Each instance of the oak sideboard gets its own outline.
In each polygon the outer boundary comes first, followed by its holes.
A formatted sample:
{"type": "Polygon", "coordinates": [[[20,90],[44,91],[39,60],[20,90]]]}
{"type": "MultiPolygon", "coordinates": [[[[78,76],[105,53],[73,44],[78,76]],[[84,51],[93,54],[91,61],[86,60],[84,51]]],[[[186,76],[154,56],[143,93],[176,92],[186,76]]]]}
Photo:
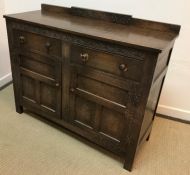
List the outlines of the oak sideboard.
{"type": "Polygon", "coordinates": [[[134,18],[130,15],[120,14],[74,7],[69,8],[50,5],[43,3],[40,10],[10,15],[5,15],[7,27],[12,72],[16,109],[17,113],[22,113],[26,109],[31,111],[51,121],[60,125],[102,147],[124,157],[124,169],[131,170],[135,155],[143,143],[149,138],[158,102],[170,59],[175,40],[178,35],[180,30],[180,26],[134,18]]]}

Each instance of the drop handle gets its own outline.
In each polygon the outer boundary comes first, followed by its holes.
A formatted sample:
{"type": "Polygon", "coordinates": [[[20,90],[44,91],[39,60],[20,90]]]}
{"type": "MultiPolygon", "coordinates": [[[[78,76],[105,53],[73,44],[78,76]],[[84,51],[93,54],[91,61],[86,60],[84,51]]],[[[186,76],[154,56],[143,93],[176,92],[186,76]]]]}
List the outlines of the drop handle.
{"type": "Polygon", "coordinates": [[[119,67],[120,70],[124,72],[128,71],[128,68],[126,64],[120,64],[119,67]]]}
{"type": "Polygon", "coordinates": [[[86,63],[88,61],[89,57],[88,53],[81,53],[80,56],[83,63],[86,63]]]}
{"type": "Polygon", "coordinates": [[[24,36],[19,36],[19,40],[21,44],[24,44],[25,42],[26,41],[24,36]]]}

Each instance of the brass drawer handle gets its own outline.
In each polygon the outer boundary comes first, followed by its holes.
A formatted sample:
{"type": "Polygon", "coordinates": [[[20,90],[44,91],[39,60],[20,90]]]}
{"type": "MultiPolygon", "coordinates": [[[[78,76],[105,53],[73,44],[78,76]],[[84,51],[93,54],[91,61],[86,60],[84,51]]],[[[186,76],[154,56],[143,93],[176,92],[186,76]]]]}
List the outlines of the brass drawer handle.
{"type": "Polygon", "coordinates": [[[80,56],[83,63],[86,63],[88,61],[89,57],[90,56],[86,53],[81,53],[80,56]]]}
{"type": "Polygon", "coordinates": [[[50,42],[46,42],[45,45],[45,46],[48,52],[50,50],[51,46],[52,46],[50,42]]]}
{"type": "Polygon", "coordinates": [[[119,67],[120,70],[124,72],[128,71],[127,65],[125,64],[120,64],[119,67]]]}
{"type": "Polygon", "coordinates": [[[26,43],[24,42],[26,41],[24,36],[19,36],[20,43],[22,44],[26,43]]]}

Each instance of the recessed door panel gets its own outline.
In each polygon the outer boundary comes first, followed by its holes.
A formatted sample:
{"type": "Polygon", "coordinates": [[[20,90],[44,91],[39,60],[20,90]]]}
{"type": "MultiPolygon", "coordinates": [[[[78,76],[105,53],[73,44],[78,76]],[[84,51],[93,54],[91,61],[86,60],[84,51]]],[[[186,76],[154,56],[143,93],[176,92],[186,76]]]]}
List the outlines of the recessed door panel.
{"type": "Polygon", "coordinates": [[[79,75],[77,80],[78,84],[77,84],[79,89],[81,89],[96,95],[102,97],[106,99],[117,103],[122,105],[126,105],[127,100],[126,95],[127,97],[127,91],[121,89],[97,80],[93,79],[94,78],[85,77],[85,75],[79,75]]]}
{"type": "Polygon", "coordinates": [[[30,77],[22,75],[21,78],[22,85],[21,90],[22,88],[22,94],[23,98],[28,98],[26,99],[31,100],[35,102],[36,101],[35,94],[35,80],[30,77]]]}
{"type": "Polygon", "coordinates": [[[40,74],[54,79],[55,77],[55,69],[54,71],[55,67],[54,64],[48,64],[48,60],[46,61],[47,63],[45,63],[36,59],[33,59],[33,57],[25,56],[20,56],[21,60],[20,64],[22,67],[30,70],[40,74]]]}
{"type": "Polygon", "coordinates": [[[99,131],[100,133],[118,140],[119,141],[121,140],[124,127],[125,123],[125,116],[121,113],[115,111],[111,109],[106,108],[104,107],[100,115],[101,116],[100,123],[99,131]]]}
{"type": "Polygon", "coordinates": [[[74,117],[75,122],[76,122],[89,128],[93,128],[93,123],[96,110],[96,104],[88,100],[86,100],[86,99],[76,95],[75,104],[75,119],[74,117]]]}
{"type": "Polygon", "coordinates": [[[56,88],[52,86],[42,82],[40,84],[40,105],[45,108],[48,108],[46,109],[53,111],[51,112],[55,112],[56,110],[56,104],[57,106],[56,98],[57,100],[56,94],[57,96],[56,88]]]}

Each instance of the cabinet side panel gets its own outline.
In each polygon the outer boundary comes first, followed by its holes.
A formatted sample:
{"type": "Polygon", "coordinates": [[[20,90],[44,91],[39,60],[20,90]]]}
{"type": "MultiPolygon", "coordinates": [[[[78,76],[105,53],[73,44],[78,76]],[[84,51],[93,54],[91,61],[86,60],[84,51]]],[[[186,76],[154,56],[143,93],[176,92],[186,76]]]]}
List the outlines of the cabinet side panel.
{"type": "Polygon", "coordinates": [[[155,69],[153,81],[155,81],[160,75],[165,68],[167,68],[167,67],[169,63],[173,48],[173,42],[170,47],[169,47],[164,51],[160,54],[159,55],[156,67],[155,69]]]}
{"type": "MultiPolygon", "coordinates": [[[[138,94],[140,95],[138,105],[134,106],[135,108],[134,112],[133,117],[129,117],[129,124],[128,133],[129,139],[128,143],[126,147],[126,156],[124,166],[125,169],[130,170],[131,170],[135,155],[138,148],[139,137],[140,135],[143,122],[144,118],[144,113],[146,109],[146,106],[151,88],[153,77],[155,70],[156,65],[158,56],[158,54],[154,53],[147,53],[147,56],[144,62],[142,77],[140,88],[138,90],[138,94]]],[[[133,103],[134,99],[133,101],[130,101],[133,103]]]]}
{"type": "Polygon", "coordinates": [[[164,76],[161,80],[154,83],[150,91],[148,101],[146,107],[143,121],[142,125],[139,139],[139,143],[141,143],[141,142],[146,135],[148,131],[150,131],[149,129],[152,125],[152,123],[154,119],[155,111],[157,107],[157,103],[159,99],[159,97],[164,80],[164,76]]]}
{"type": "Polygon", "coordinates": [[[143,137],[146,137],[151,133],[146,133],[151,131],[152,123],[153,120],[155,115],[159,99],[162,88],[167,70],[170,58],[172,53],[173,43],[172,43],[170,47],[167,48],[164,52],[159,55],[154,73],[154,76],[148,99],[146,106],[144,117],[141,129],[139,140],[139,145],[143,140],[147,139],[143,137]]]}

